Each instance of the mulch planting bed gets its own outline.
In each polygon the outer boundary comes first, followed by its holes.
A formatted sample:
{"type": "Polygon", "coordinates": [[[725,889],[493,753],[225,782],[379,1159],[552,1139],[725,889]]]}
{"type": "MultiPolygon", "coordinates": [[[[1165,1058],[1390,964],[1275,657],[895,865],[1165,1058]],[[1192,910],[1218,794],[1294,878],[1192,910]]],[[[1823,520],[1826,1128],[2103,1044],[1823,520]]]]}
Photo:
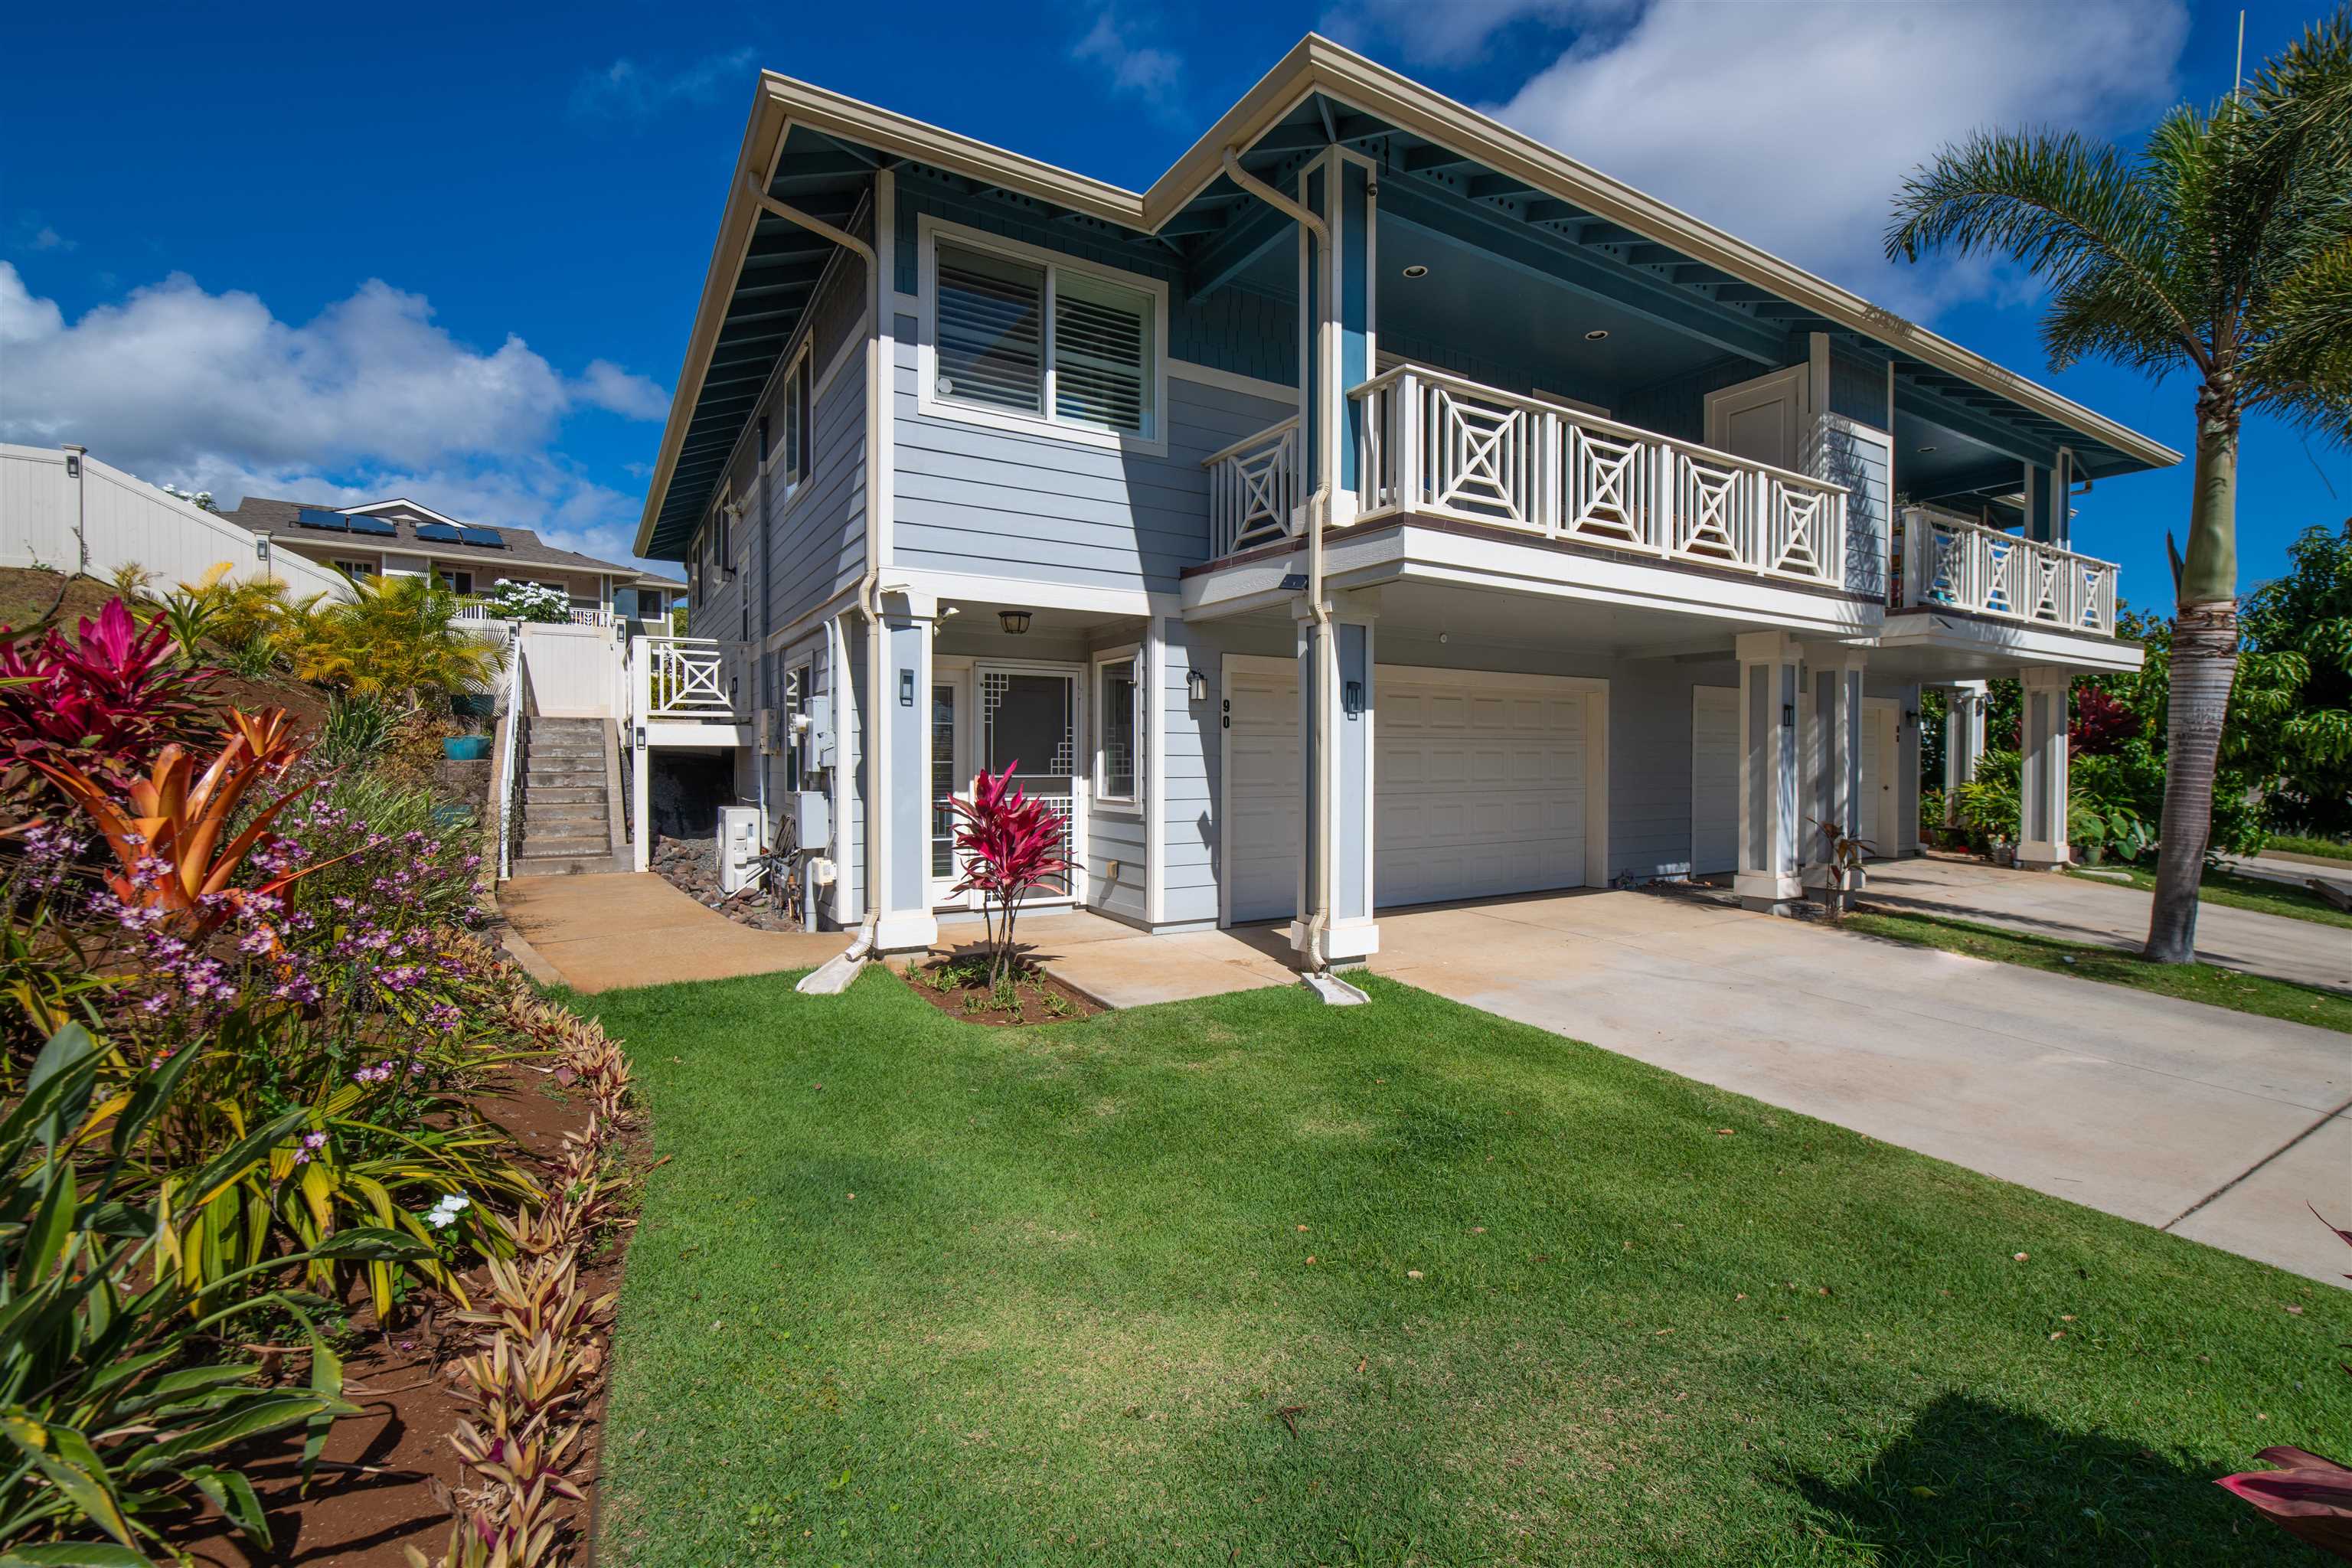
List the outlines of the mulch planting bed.
{"type": "Polygon", "coordinates": [[[1058,1022],[1096,1016],[1107,1010],[1031,963],[1018,963],[1003,984],[992,990],[985,960],[951,955],[910,964],[901,971],[912,989],[949,1016],[966,1022],[999,1026],[1018,1026],[1058,1022]]]}
{"type": "MultiPolygon", "coordinates": [[[[300,1487],[301,1429],[258,1445],[245,1466],[273,1526],[274,1552],[258,1552],[210,1512],[173,1543],[200,1563],[225,1568],[286,1568],[311,1564],[350,1568],[407,1568],[407,1547],[439,1562],[451,1522],[450,1490],[472,1483],[448,1438],[472,1408],[456,1395],[452,1380],[457,1360],[479,1349],[477,1330],[455,1320],[456,1304],[435,1289],[413,1294],[389,1331],[377,1324],[361,1292],[345,1345],[345,1397],[362,1413],[335,1422],[306,1496],[300,1487]]],[[[566,1132],[579,1132],[590,1121],[590,1101],[535,1068],[522,1065],[481,1111],[510,1132],[530,1163],[551,1170],[566,1132]]],[[[576,1562],[593,1561],[592,1523],[603,1419],[601,1392],[589,1413],[583,1456],[571,1473],[587,1498],[565,1510],[576,1562]]],[[[579,1279],[592,1299],[618,1289],[628,1228],[625,1225],[580,1261],[579,1279]]],[[[308,1379],[307,1356],[271,1358],[280,1379],[299,1387],[308,1379]]]]}

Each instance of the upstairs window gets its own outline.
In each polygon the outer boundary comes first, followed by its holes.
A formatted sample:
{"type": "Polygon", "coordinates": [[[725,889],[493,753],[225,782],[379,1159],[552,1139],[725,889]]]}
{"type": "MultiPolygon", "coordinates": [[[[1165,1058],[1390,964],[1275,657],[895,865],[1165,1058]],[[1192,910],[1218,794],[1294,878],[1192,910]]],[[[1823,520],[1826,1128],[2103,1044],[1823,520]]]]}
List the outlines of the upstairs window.
{"type": "Polygon", "coordinates": [[[1163,376],[1164,292],[1153,286],[1024,247],[1016,255],[936,236],[932,249],[930,375],[922,398],[927,409],[982,423],[1039,424],[1092,437],[1103,444],[1161,442],[1160,406],[1163,376]]]}
{"type": "Polygon", "coordinates": [[[775,456],[780,468],[779,481],[789,487],[805,478],[810,467],[810,359],[804,348],[784,377],[781,399],[782,434],[780,447],[775,456]]]}

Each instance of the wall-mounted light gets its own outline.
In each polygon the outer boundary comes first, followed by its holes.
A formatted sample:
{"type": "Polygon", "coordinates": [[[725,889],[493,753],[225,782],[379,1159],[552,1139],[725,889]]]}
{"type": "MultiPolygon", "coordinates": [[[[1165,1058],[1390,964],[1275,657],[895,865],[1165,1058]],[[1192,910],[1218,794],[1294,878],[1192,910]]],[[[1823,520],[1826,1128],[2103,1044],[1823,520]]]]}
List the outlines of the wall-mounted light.
{"type": "Polygon", "coordinates": [[[270,540],[266,536],[256,536],[255,546],[257,559],[262,563],[267,563],[270,561],[270,540]]]}
{"type": "Polygon", "coordinates": [[[1430,269],[1425,264],[1411,264],[1402,268],[1402,274],[1405,279],[1417,280],[1427,277],[1430,269]]]}
{"type": "Polygon", "coordinates": [[[1364,704],[1364,689],[1362,680],[1350,679],[1344,682],[1343,694],[1343,711],[1348,718],[1354,719],[1361,714],[1364,704]]]}
{"type": "Polygon", "coordinates": [[[1924,455],[1935,453],[1937,449],[1937,446],[1933,444],[1920,445],[1916,449],[1916,453],[1924,455]]]}
{"type": "Polygon", "coordinates": [[[899,674],[899,706],[911,709],[915,703],[915,672],[910,669],[900,669],[899,674]]]}
{"type": "Polygon", "coordinates": [[[1033,613],[1025,610],[1004,609],[999,612],[1001,625],[1004,634],[1013,636],[1025,635],[1029,629],[1033,613]]]}
{"type": "Polygon", "coordinates": [[[1587,331],[1583,335],[1585,341],[1596,342],[1607,340],[1611,334],[1607,329],[1596,329],[1587,331]]]}
{"type": "Polygon", "coordinates": [[[1782,727],[1793,729],[1795,725],[1795,705],[1791,703],[1783,703],[1782,727]]]}
{"type": "Polygon", "coordinates": [[[1189,669],[1186,678],[1186,688],[1188,700],[1195,703],[1206,700],[1208,693],[1207,679],[1204,673],[1197,669],[1189,669]]]}

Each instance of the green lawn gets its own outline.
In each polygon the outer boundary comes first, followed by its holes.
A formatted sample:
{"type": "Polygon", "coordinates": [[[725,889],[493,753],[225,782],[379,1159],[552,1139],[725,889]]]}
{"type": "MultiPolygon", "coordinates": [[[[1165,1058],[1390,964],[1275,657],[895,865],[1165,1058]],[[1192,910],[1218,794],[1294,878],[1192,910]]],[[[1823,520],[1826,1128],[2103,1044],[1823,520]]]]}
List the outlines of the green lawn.
{"type": "Polygon", "coordinates": [[[2287,835],[2272,835],[2265,841],[2265,851],[2274,850],[2334,859],[2352,868],[2352,842],[2287,835]]]}
{"type": "Polygon", "coordinates": [[[2352,1382],[2335,1364],[2352,1331],[2352,1296],[1376,979],[1372,1007],[1328,1009],[1291,987],[1011,1031],[961,1024],[872,969],[841,999],[796,996],[786,975],[605,995],[587,1004],[630,1048],[657,1149],[622,1296],[604,1449],[601,1557],[625,1565],[808,1564],[2132,1563],[2319,1562],[2210,1484],[2269,1443],[2352,1449],[2352,1382]]]}
{"type": "MultiPolygon", "coordinates": [[[[2242,876],[2209,868],[2201,878],[2200,898],[2202,902],[2352,928],[2352,912],[2339,910],[2319,895],[2305,888],[2242,876]]],[[[2156,879],[2153,868],[2137,865],[2110,865],[2094,868],[2098,871],[2119,872],[2130,878],[2130,886],[2143,891],[2152,891],[2156,879]]],[[[2081,879],[2096,881],[2112,879],[2087,875],[2081,879]]],[[[2322,868],[2313,867],[2313,875],[2324,875],[2322,868]]]]}
{"type": "Polygon", "coordinates": [[[2019,932],[1974,922],[1917,913],[1874,911],[1847,915],[1844,926],[1859,932],[2208,1004],[2253,1015],[2352,1032],[2352,995],[2207,964],[2158,964],[2123,949],[2019,932]]]}

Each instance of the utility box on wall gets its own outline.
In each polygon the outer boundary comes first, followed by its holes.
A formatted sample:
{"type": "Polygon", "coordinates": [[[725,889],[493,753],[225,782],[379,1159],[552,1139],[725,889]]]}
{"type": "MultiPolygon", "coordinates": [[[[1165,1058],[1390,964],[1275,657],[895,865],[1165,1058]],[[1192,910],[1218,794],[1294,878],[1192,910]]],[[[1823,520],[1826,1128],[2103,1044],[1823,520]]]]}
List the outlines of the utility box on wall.
{"type": "Polygon", "coordinates": [[[760,812],[756,806],[729,805],[719,808],[718,837],[718,877],[721,893],[731,895],[744,887],[763,849],[760,840],[760,812]]]}
{"type": "Polygon", "coordinates": [[[830,849],[831,812],[829,796],[823,791],[804,790],[793,795],[793,806],[797,847],[803,853],[822,852],[830,849]]]}

